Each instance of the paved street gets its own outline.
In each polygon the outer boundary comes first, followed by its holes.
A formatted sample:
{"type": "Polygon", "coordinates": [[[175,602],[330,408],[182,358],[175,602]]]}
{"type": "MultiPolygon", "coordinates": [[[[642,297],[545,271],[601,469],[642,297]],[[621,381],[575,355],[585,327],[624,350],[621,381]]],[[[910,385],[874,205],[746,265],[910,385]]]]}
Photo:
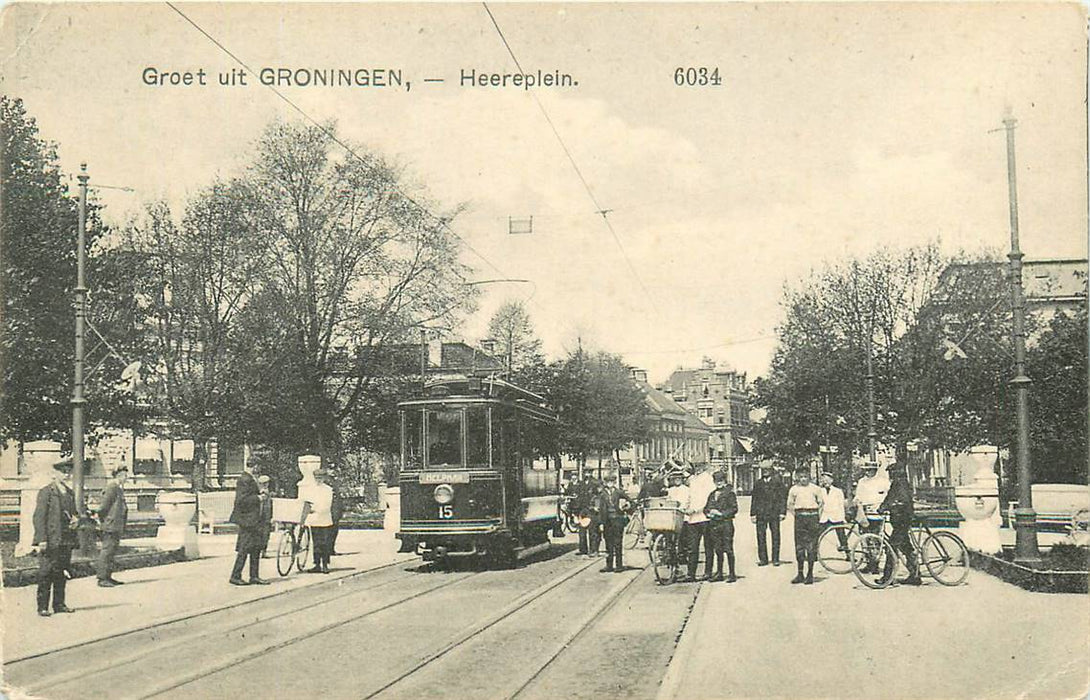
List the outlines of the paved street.
{"type": "MultiPolygon", "coordinates": [[[[949,589],[930,581],[920,589],[898,586],[881,592],[862,588],[852,576],[830,576],[819,568],[814,586],[790,585],[794,565],[758,568],[745,498],[736,539],[741,580],[737,583],[655,585],[643,550],[631,551],[623,574],[599,574],[604,559],[577,558],[572,537],[510,571],[487,571],[465,566],[445,573],[396,553],[382,532],[346,532],[332,577],[293,575],[267,587],[233,588],[224,581],[232,537],[219,536],[205,546],[210,559],[124,573],[129,586],[99,590],[89,578],[71,582],[75,614],[42,620],[33,615],[33,587],[5,591],[5,659],[26,659],[7,666],[6,682],[48,698],[139,697],[217,698],[276,689],[277,694],[360,698],[570,697],[574,698],[853,697],[907,698],[1075,697],[1086,690],[1090,609],[1086,596],[1030,594],[974,570],[964,586],[949,589]],[[102,640],[32,658],[25,657],[98,638],[102,640]]],[[[783,558],[793,559],[789,518],[784,524],[783,558]]]]}

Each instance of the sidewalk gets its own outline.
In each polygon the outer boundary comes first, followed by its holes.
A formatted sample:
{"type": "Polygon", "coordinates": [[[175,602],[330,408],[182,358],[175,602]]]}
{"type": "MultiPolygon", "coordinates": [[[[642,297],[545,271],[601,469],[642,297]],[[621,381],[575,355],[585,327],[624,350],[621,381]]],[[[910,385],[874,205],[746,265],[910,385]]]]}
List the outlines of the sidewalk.
{"type": "MultiPolygon", "coordinates": [[[[19,658],[144,627],[148,625],[261,598],[351,575],[400,560],[413,561],[416,556],[396,553],[398,543],[391,534],[381,530],[344,530],[339,535],[336,548],[344,554],[332,558],[332,573],[326,576],[292,573],[285,577],[278,576],[274,557],[262,559],[261,575],[272,582],[267,586],[232,586],[227,583],[234,556],[235,535],[200,535],[201,559],[120,572],[116,576],[126,584],[113,588],[99,588],[94,577],[69,580],[66,593],[67,604],[77,612],[42,618],[37,615],[34,585],[3,590],[2,613],[3,644],[0,655],[5,660],[19,658]]],[[[150,544],[152,540],[126,540],[135,544],[150,544]]]]}
{"type": "Polygon", "coordinates": [[[741,580],[734,584],[704,584],[669,668],[659,698],[783,697],[952,698],[1015,697],[1085,697],[1090,665],[1090,602],[1085,595],[1030,593],[975,569],[962,587],[945,587],[926,577],[923,587],[898,586],[877,591],[864,588],[852,574],[833,576],[816,564],[814,585],[790,585],[795,572],[791,516],[782,522],[781,558],[791,563],[778,567],[756,567],[756,544],[746,499],[740,499],[742,511],[736,519],[735,548],[741,580]]]}

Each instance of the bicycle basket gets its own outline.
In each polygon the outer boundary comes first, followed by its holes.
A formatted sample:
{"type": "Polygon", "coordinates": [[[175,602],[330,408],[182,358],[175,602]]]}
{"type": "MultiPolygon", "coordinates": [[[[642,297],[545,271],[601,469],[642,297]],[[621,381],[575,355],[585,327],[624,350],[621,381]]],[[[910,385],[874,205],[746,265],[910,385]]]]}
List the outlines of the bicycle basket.
{"type": "Polygon", "coordinates": [[[683,515],[680,510],[674,508],[656,507],[649,507],[645,510],[644,517],[644,523],[646,530],[654,532],[671,532],[676,533],[681,531],[683,520],[683,515]]]}

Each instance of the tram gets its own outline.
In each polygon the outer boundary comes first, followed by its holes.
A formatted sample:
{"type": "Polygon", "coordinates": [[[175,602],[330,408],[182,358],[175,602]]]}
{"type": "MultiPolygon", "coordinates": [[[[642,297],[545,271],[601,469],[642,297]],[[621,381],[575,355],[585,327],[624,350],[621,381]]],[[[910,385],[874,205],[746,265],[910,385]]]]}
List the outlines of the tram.
{"type": "Polygon", "coordinates": [[[464,557],[482,557],[502,567],[513,566],[519,555],[548,547],[550,532],[560,528],[560,471],[548,468],[546,460],[534,454],[532,434],[558,420],[555,414],[545,406],[544,398],[504,380],[473,376],[458,376],[425,382],[422,395],[398,403],[401,424],[400,521],[398,537],[401,552],[415,552],[428,561],[464,557]]]}

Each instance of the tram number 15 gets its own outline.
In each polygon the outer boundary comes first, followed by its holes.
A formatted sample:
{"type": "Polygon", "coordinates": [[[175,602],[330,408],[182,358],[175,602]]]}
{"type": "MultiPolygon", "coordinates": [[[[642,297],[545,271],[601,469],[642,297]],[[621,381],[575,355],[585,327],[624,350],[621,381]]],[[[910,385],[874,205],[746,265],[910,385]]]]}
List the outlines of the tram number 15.
{"type": "Polygon", "coordinates": [[[444,505],[438,505],[438,517],[441,519],[448,519],[453,518],[453,506],[449,504],[444,505]]]}

